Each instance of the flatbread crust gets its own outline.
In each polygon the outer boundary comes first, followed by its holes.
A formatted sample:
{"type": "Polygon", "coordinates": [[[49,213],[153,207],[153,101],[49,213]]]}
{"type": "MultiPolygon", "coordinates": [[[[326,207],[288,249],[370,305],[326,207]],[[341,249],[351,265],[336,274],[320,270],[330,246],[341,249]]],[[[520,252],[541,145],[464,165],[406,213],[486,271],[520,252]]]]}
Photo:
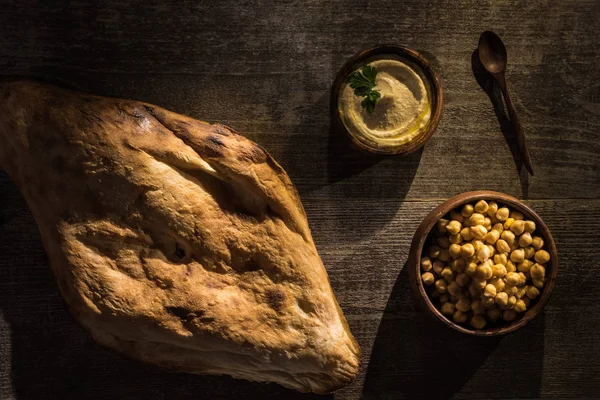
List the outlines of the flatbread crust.
{"type": "Polygon", "coordinates": [[[206,374],[225,374],[254,381],[274,382],[304,392],[328,393],[347,384],[358,374],[360,351],[332,292],[324,266],[318,256],[299,197],[286,173],[263,148],[219,124],[213,125],[174,113],[146,103],[86,95],[35,82],[15,81],[0,84],[0,165],[18,185],[36,219],[49,260],[63,296],[75,318],[89,331],[97,342],[127,356],[175,370],[206,374]]]}

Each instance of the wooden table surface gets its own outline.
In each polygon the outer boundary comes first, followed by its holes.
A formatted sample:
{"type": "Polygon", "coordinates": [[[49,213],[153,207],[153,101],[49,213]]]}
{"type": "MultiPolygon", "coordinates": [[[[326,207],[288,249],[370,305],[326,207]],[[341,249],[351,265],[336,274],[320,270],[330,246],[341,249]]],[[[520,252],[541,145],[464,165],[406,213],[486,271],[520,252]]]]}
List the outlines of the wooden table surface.
{"type": "MultiPolygon", "coordinates": [[[[265,147],[284,166],[300,192],[317,245],[342,308],[363,351],[363,370],[357,381],[330,397],[334,399],[600,397],[600,41],[596,30],[600,17],[598,0],[528,1],[490,0],[355,1],[340,0],[220,1],[64,1],[4,0],[0,6],[0,73],[34,76],[96,94],[147,101],[200,119],[227,124],[265,147]],[[478,339],[448,331],[415,309],[405,266],[411,237],[422,218],[441,201],[460,192],[488,188],[523,198],[546,220],[557,241],[561,265],[556,289],[544,312],[522,330],[500,339],[478,339]],[[328,91],[337,71],[348,57],[365,47],[382,43],[403,43],[423,52],[438,70],[446,93],[441,125],[423,151],[406,157],[382,158],[355,152],[338,136],[329,134],[328,91]],[[536,176],[519,175],[503,132],[511,134],[497,88],[471,64],[480,32],[491,28],[503,37],[509,52],[508,81],[526,133],[536,176]]],[[[0,399],[117,399],[326,398],[296,393],[272,384],[256,384],[229,378],[172,374],[125,359],[95,345],[68,314],[47,265],[36,225],[21,195],[5,174],[0,172],[0,399]]]]}

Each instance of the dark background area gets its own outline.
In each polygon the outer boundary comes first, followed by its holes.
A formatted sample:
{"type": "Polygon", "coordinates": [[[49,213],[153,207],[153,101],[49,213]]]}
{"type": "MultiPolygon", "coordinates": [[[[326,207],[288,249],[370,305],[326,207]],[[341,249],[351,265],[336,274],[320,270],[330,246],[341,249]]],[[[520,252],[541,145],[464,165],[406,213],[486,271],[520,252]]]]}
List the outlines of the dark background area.
{"type": "MultiPolygon", "coordinates": [[[[284,166],[301,194],[316,243],[331,278],[333,288],[363,352],[363,371],[355,382],[330,397],[338,399],[594,397],[600,393],[600,265],[598,254],[600,207],[600,42],[594,30],[600,18],[600,2],[595,0],[533,1],[486,0],[412,1],[218,1],[56,1],[10,0],[0,3],[0,74],[36,77],[87,92],[150,102],[204,120],[227,124],[265,147],[284,166]],[[496,339],[471,338],[445,329],[417,310],[411,294],[405,265],[412,236],[421,219],[442,200],[461,192],[479,189],[497,190],[525,199],[546,220],[557,241],[560,263],[557,287],[543,314],[518,332],[496,339]],[[329,133],[329,90],[336,73],[346,59],[363,48],[382,43],[406,44],[424,53],[437,69],[445,91],[445,105],[440,126],[423,151],[404,157],[381,158],[354,152],[343,139],[329,133]],[[481,31],[494,29],[507,44],[509,60],[507,79],[525,130],[536,175],[522,180],[511,154],[509,129],[498,89],[478,71],[472,57],[481,31]]],[[[113,399],[328,398],[296,393],[272,384],[258,384],[227,378],[168,373],[113,354],[96,345],[68,314],[49,270],[34,221],[20,193],[4,173],[0,172],[0,399],[113,399]]]]}

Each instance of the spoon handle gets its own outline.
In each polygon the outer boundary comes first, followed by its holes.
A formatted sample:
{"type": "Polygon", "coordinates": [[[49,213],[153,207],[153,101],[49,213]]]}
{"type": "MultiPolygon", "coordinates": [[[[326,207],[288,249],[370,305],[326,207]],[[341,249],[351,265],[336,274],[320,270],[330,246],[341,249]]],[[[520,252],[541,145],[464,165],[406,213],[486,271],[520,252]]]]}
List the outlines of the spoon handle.
{"type": "Polygon", "coordinates": [[[510,119],[512,122],[516,133],[517,139],[517,144],[521,152],[524,164],[529,173],[534,176],[531,158],[526,144],[524,133],[521,126],[520,121],[513,103],[510,96],[509,90],[504,79],[500,81],[499,79],[500,86],[502,90],[506,103],[510,119]]]}

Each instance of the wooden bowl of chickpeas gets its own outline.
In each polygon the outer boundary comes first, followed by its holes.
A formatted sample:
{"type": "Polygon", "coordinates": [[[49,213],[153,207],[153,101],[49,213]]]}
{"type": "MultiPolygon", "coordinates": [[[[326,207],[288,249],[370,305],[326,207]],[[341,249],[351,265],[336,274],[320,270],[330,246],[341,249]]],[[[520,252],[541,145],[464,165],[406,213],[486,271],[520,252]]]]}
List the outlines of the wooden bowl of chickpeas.
{"type": "Polygon", "coordinates": [[[558,268],[558,257],[555,243],[548,227],[534,210],[516,198],[502,193],[490,191],[476,191],[460,194],[446,201],[433,210],[420,224],[412,241],[408,266],[411,283],[417,302],[435,318],[449,327],[467,334],[479,336],[494,336],[512,332],[523,326],[537,315],[548,301],[555,284],[558,268]]]}

